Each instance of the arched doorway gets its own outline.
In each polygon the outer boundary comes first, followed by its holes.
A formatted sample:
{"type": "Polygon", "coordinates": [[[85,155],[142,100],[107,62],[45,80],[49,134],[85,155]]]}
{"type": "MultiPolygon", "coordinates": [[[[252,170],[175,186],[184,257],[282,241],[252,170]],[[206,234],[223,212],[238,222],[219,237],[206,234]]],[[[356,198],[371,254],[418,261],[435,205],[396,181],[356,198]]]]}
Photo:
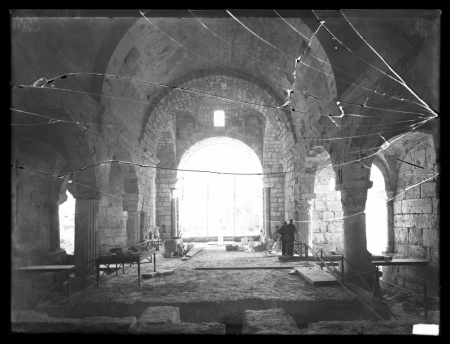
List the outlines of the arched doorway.
{"type": "Polygon", "coordinates": [[[370,179],[373,183],[373,187],[368,190],[365,210],[366,216],[366,226],[367,248],[370,253],[377,255],[381,255],[382,251],[386,250],[387,244],[387,233],[388,229],[387,212],[387,204],[386,206],[387,197],[385,189],[385,183],[383,175],[379,168],[373,164],[371,167],[370,179]]]}
{"type": "Polygon", "coordinates": [[[183,237],[206,237],[217,236],[220,232],[225,236],[258,235],[262,227],[262,166],[257,156],[253,150],[241,141],[225,137],[214,137],[202,141],[192,146],[183,156],[179,164],[178,181],[177,185],[180,209],[180,216],[179,229],[183,237]]]}

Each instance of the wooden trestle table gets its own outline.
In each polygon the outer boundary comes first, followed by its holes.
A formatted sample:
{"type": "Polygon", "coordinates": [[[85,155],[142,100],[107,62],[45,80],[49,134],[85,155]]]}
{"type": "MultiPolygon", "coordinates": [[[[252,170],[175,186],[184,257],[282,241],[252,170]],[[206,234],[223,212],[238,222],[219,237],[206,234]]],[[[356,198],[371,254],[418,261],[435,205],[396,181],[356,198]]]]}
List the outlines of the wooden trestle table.
{"type": "Polygon", "coordinates": [[[126,263],[137,263],[138,267],[138,284],[140,287],[140,264],[142,260],[147,259],[153,254],[154,270],[156,273],[156,248],[151,248],[146,251],[142,251],[135,253],[137,254],[129,255],[107,256],[102,256],[96,259],[97,287],[99,287],[99,275],[100,271],[99,266],[102,264],[106,265],[115,264],[120,264],[124,265],[126,263]]]}

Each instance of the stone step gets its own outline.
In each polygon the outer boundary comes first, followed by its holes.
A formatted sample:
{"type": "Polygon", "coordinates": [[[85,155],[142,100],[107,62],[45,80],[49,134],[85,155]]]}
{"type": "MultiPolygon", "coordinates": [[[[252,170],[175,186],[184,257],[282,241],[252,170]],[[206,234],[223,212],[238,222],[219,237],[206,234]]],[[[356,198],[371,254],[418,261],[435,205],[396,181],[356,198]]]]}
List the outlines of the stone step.
{"type": "Polygon", "coordinates": [[[328,273],[324,270],[321,270],[318,266],[314,265],[312,266],[296,266],[295,269],[306,281],[315,286],[320,286],[339,285],[339,282],[332,275],[328,273]]]}
{"type": "Polygon", "coordinates": [[[288,335],[293,334],[302,334],[302,332],[297,326],[292,317],[281,308],[272,308],[274,309],[262,310],[257,311],[255,310],[246,310],[244,314],[242,334],[284,334],[288,335]]]}

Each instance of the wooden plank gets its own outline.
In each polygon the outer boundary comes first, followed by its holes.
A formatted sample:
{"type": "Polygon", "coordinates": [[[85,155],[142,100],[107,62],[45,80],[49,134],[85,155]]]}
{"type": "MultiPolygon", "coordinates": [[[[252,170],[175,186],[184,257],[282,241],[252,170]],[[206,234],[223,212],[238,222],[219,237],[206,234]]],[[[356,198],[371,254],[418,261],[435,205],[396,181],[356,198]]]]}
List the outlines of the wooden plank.
{"type": "Polygon", "coordinates": [[[28,266],[12,269],[15,271],[20,271],[39,272],[53,272],[73,269],[75,265],[43,265],[41,266],[28,266]]]}
{"type": "Polygon", "coordinates": [[[185,256],[190,258],[202,250],[203,250],[203,247],[199,247],[197,248],[196,247],[192,248],[189,252],[187,252],[185,256]]]}
{"type": "Polygon", "coordinates": [[[219,267],[198,267],[194,269],[196,270],[247,270],[268,269],[293,269],[293,266],[286,266],[281,266],[235,266],[223,267],[225,266],[219,267]]]}
{"type": "Polygon", "coordinates": [[[331,275],[323,270],[316,267],[295,267],[300,276],[301,276],[307,281],[311,284],[315,286],[319,286],[338,285],[338,281],[331,275]]]}
{"type": "Polygon", "coordinates": [[[415,259],[392,259],[392,261],[372,261],[373,266],[374,265],[381,266],[390,266],[409,265],[427,265],[431,262],[429,260],[415,259]]]}

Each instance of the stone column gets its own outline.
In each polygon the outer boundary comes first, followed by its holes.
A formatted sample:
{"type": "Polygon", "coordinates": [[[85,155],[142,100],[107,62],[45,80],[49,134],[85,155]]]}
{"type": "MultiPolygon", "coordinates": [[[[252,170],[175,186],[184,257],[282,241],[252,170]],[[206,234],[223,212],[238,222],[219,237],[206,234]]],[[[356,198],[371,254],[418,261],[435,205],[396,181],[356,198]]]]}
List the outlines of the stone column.
{"type": "Polygon", "coordinates": [[[60,245],[60,236],[59,215],[59,205],[57,204],[49,204],[50,216],[50,251],[57,251],[61,250],[60,245]]]}
{"type": "Polygon", "coordinates": [[[297,207],[296,211],[298,211],[298,223],[297,230],[299,235],[298,240],[309,245],[311,232],[310,216],[310,212],[312,204],[312,199],[308,199],[299,201],[297,207]]]}
{"type": "MultiPolygon", "coordinates": [[[[139,235],[140,241],[141,241],[145,240],[145,236],[148,236],[149,232],[148,225],[146,219],[146,215],[147,213],[143,211],[141,211],[140,214],[140,228],[139,235]]],[[[146,238],[149,239],[149,237],[146,238]]]]}
{"type": "MultiPolygon", "coordinates": [[[[75,249],[74,256],[76,265],[82,264],[98,258],[98,219],[99,199],[76,199],[75,214],[75,249]]],[[[82,276],[87,271],[91,264],[85,264],[82,266],[77,268],[75,272],[77,276],[82,276]]],[[[86,275],[93,275],[95,272],[95,267],[92,267],[86,275]]]]}
{"type": "Polygon", "coordinates": [[[140,226],[141,212],[139,211],[128,211],[128,216],[126,224],[127,242],[128,246],[132,246],[137,244],[139,243],[140,235],[140,226]]]}
{"type": "Polygon", "coordinates": [[[270,194],[271,188],[269,187],[264,187],[264,213],[265,217],[264,222],[264,227],[265,235],[272,237],[271,224],[271,201],[270,194]]]}
{"type": "MultiPolygon", "coordinates": [[[[364,212],[367,196],[367,190],[372,187],[373,182],[365,180],[346,180],[344,183],[336,185],[336,190],[341,191],[341,201],[344,214],[344,257],[349,263],[345,262],[344,269],[345,276],[348,276],[376,269],[371,263],[371,256],[367,250],[366,227],[366,216],[364,212]]],[[[374,276],[365,274],[364,277],[372,289],[370,282],[374,276]]],[[[358,277],[351,281],[365,288],[358,277]]]]}
{"type": "Polygon", "coordinates": [[[170,188],[171,192],[171,236],[177,236],[178,232],[177,234],[177,205],[176,188],[170,188]]]}
{"type": "Polygon", "coordinates": [[[391,253],[395,252],[394,251],[394,203],[393,205],[394,200],[390,200],[394,197],[394,191],[390,190],[386,190],[386,194],[389,201],[386,202],[387,212],[387,241],[386,252],[391,253]]]}

